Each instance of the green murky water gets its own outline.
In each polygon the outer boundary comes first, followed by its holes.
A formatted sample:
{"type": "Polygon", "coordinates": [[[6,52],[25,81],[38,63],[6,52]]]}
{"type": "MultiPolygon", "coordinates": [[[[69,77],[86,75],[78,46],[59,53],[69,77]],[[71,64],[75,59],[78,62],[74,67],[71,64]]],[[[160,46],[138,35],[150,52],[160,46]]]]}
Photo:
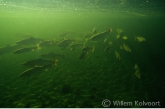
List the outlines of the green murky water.
{"type": "MultiPolygon", "coordinates": [[[[0,22],[0,47],[0,94],[0,107],[61,107],[102,107],[102,101],[106,99],[113,101],[136,102],[134,101],[156,102],[160,101],[160,106],[156,105],[152,107],[163,107],[164,99],[165,95],[163,62],[164,62],[164,39],[165,34],[164,29],[164,13],[151,14],[145,12],[141,13],[129,12],[128,11],[118,12],[107,10],[105,12],[99,10],[94,12],[82,11],[56,11],[39,9],[33,10],[2,10],[1,7],[0,22]],[[8,45],[17,45],[16,42],[27,38],[27,34],[29,34],[36,38],[41,38],[44,40],[51,40],[55,42],[61,41],[65,39],[75,39],[75,41],[84,45],[73,50],[68,46],[64,49],[63,49],[55,44],[48,47],[43,46],[40,50],[25,52],[27,53],[13,54],[14,51],[20,48],[35,46],[40,43],[32,45],[21,45],[14,49],[8,45]],[[57,65],[38,71],[36,70],[33,75],[19,77],[18,75],[30,68],[26,66],[21,66],[22,63],[40,58],[40,54],[51,53],[51,52],[65,55],[65,58],[58,58],[57,65]],[[97,33],[108,30],[111,26],[112,32],[106,35],[105,39],[100,39],[96,41],[91,41],[89,40],[92,35],[93,28],[95,28],[97,33]],[[82,52],[82,47],[96,47],[93,53],[90,49],[82,60],[78,59],[82,52]],[[143,36],[147,41],[141,42],[135,41],[135,36],[143,36]],[[137,64],[140,70],[140,78],[137,77],[136,73],[136,69],[134,69],[135,64],[137,64]],[[115,38],[118,33],[116,29],[121,29],[125,32],[121,34],[119,39],[115,38]],[[120,49],[123,44],[127,45],[132,50],[129,52],[125,49],[120,49]],[[116,58],[115,51],[119,53],[121,59],[119,60],[116,58]],[[59,37],[59,35],[65,32],[70,32],[70,34],[59,37]],[[110,44],[110,49],[106,51],[103,50],[110,44]],[[10,48],[6,50],[2,50],[5,46],[10,48]],[[127,40],[123,40],[123,36],[127,36],[127,40]],[[85,34],[89,34],[91,36],[84,37],[85,34]]],[[[111,107],[149,107],[142,105],[137,105],[133,104],[132,106],[127,105],[117,106],[112,103],[111,107]]]]}

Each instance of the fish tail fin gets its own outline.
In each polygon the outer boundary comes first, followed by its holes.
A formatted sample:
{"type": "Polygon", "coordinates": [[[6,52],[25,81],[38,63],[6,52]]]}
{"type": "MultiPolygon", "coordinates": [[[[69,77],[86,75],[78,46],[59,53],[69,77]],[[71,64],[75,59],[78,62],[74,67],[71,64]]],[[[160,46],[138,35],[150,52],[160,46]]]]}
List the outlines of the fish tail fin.
{"type": "Polygon", "coordinates": [[[93,46],[92,51],[93,53],[95,50],[95,46],[93,46]]]}

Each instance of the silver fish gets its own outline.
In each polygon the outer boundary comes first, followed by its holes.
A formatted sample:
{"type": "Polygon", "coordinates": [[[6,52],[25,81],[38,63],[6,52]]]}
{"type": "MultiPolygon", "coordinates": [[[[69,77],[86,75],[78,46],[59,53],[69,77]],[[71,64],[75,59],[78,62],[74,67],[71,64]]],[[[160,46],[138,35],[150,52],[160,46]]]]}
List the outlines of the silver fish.
{"type": "Polygon", "coordinates": [[[42,40],[41,38],[28,37],[30,38],[23,39],[19,41],[16,42],[16,44],[20,45],[24,45],[37,44],[43,41],[42,40]]]}
{"type": "MultiPolygon", "coordinates": [[[[19,73],[19,77],[22,76],[29,76],[43,72],[45,70],[46,72],[48,68],[53,67],[53,65],[51,63],[43,66],[35,66],[24,71],[20,74],[19,73]]],[[[58,60],[56,60],[56,63],[57,63],[58,60]]],[[[56,65],[58,64],[54,64],[56,65]]]]}
{"type": "Polygon", "coordinates": [[[88,47],[83,47],[81,50],[84,52],[89,52],[90,51],[94,52],[95,48],[95,46],[91,47],[86,46],[88,47]]]}
{"type": "Polygon", "coordinates": [[[50,53],[42,54],[39,56],[45,59],[49,59],[54,60],[54,59],[63,58],[61,59],[65,58],[65,55],[61,54],[56,54],[52,52],[50,53]]]}
{"type": "Polygon", "coordinates": [[[110,32],[112,32],[112,28],[109,29],[109,30],[95,34],[92,36],[91,37],[89,40],[94,41],[96,41],[103,38],[110,32]]]}
{"type": "Polygon", "coordinates": [[[92,35],[92,33],[90,32],[85,32],[83,35],[84,38],[90,38],[92,35]]]}
{"type": "Polygon", "coordinates": [[[54,61],[42,59],[43,58],[39,58],[39,59],[32,60],[25,62],[20,65],[24,66],[33,67],[37,66],[41,66],[50,65],[51,64],[52,65],[56,65],[57,64],[57,60],[54,61]]]}
{"type": "Polygon", "coordinates": [[[41,47],[49,47],[53,45],[54,41],[52,40],[47,40],[42,42],[38,45],[41,47]]]}
{"type": "Polygon", "coordinates": [[[62,47],[64,49],[68,47],[73,41],[76,41],[73,39],[65,39],[57,43],[57,46],[62,47]]]}
{"type": "Polygon", "coordinates": [[[35,46],[31,47],[26,47],[18,49],[13,52],[15,54],[20,54],[32,51],[40,50],[40,47],[38,46],[35,46]]]}
{"type": "Polygon", "coordinates": [[[50,67],[53,67],[50,65],[46,65],[44,66],[36,66],[28,69],[24,71],[20,74],[18,76],[20,77],[29,76],[41,73],[42,72],[45,70],[46,70],[50,67]]]}
{"type": "Polygon", "coordinates": [[[3,47],[0,47],[0,55],[6,54],[7,53],[12,52],[16,49],[20,48],[20,45],[7,45],[3,47]]]}
{"type": "Polygon", "coordinates": [[[72,43],[69,47],[72,49],[70,50],[74,50],[78,47],[80,47],[84,45],[85,44],[75,43],[73,45],[72,43]]]}

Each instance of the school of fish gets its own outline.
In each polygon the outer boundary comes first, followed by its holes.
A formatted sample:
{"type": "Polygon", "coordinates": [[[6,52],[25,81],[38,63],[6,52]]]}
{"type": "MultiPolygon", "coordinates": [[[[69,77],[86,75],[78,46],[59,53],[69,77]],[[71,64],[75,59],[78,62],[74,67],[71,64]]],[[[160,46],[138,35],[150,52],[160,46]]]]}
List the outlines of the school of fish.
{"type": "MultiPolygon", "coordinates": [[[[75,52],[73,51],[79,50],[81,51],[77,58],[80,62],[88,58],[89,54],[90,54],[94,53],[96,49],[97,49],[95,45],[102,44],[106,45],[100,53],[107,52],[114,52],[114,54],[117,60],[120,61],[122,56],[121,56],[119,52],[122,51],[130,52],[132,51],[130,46],[128,46],[127,41],[132,38],[125,35],[123,30],[119,28],[118,27],[116,33],[116,38],[113,38],[112,32],[112,28],[110,26],[110,28],[106,30],[101,32],[96,30],[96,28],[95,28],[91,31],[85,32],[82,34],[80,38],[74,37],[70,38],[67,37],[71,35],[75,37],[76,33],[77,32],[71,32],[69,31],[61,33],[57,37],[53,38],[50,40],[34,37],[33,35],[24,33],[17,33],[16,35],[22,38],[22,39],[16,42],[12,45],[8,45],[1,47],[0,48],[0,57],[2,58],[1,56],[6,54],[7,53],[13,53],[14,55],[18,55],[27,53],[32,52],[34,53],[43,49],[44,48],[53,47],[57,47],[61,49],[59,50],[66,50],[70,49],[70,51],[75,52]],[[115,47],[115,42],[120,44],[120,46],[115,47]],[[123,41],[120,43],[119,42],[123,41]]],[[[62,54],[57,51],[54,51],[50,50],[50,51],[39,55],[41,56],[36,59],[27,61],[28,62],[23,62],[22,61],[21,66],[27,67],[27,70],[24,71],[19,74],[19,76],[27,76],[42,72],[43,71],[47,71],[49,67],[50,68],[57,66],[58,62],[62,59],[65,59],[67,54],[62,54]]],[[[141,74],[139,66],[136,63],[134,67],[135,69],[135,76],[140,79],[141,74]]],[[[134,40],[132,41],[136,41],[141,43],[145,41],[147,39],[141,36],[134,36],[134,40]]]]}

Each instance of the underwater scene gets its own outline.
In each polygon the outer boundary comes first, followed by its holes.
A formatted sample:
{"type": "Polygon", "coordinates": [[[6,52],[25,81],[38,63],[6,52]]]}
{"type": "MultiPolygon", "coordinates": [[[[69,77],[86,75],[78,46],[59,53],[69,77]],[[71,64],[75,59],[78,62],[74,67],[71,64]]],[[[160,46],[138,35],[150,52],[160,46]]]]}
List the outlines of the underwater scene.
{"type": "Polygon", "coordinates": [[[165,80],[164,82],[165,72],[164,66],[165,60],[165,26],[165,4],[162,0],[157,1],[151,0],[0,0],[0,86],[0,107],[3,108],[101,108],[105,107],[114,108],[125,107],[129,108],[154,107],[156,108],[165,107],[165,80]]]}

